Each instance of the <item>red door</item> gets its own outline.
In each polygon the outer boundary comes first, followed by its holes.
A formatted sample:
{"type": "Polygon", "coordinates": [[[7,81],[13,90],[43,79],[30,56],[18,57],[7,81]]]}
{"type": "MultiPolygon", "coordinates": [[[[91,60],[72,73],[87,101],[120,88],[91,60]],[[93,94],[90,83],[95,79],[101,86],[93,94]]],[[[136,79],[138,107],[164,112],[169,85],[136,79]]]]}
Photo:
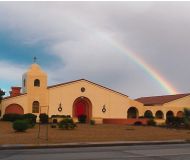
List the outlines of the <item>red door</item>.
{"type": "Polygon", "coordinates": [[[76,103],[75,115],[78,117],[82,115],[87,115],[86,112],[86,102],[84,101],[80,101],[76,103]]]}
{"type": "Polygon", "coordinates": [[[86,117],[86,122],[89,122],[92,116],[92,106],[90,100],[84,97],[82,97],[84,98],[80,97],[78,98],[74,101],[73,108],[73,117],[77,118],[81,116],[81,115],[85,115],[86,117]]]}

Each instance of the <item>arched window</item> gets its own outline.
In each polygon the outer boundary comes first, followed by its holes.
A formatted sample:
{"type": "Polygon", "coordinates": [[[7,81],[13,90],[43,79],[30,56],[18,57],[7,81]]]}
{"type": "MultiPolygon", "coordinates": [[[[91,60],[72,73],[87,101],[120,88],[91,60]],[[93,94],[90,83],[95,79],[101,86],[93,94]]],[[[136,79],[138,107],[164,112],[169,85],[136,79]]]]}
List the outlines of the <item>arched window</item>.
{"type": "Polygon", "coordinates": [[[164,117],[164,116],[163,112],[159,110],[159,111],[156,112],[155,117],[158,119],[163,119],[164,117]]]}
{"type": "Polygon", "coordinates": [[[34,86],[36,87],[40,87],[40,80],[39,79],[35,79],[34,82],[34,86]]]}
{"type": "Polygon", "coordinates": [[[137,108],[133,107],[130,107],[127,112],[127,118],[138,118],[138,112],[137,108]]]}
{"type": "Polygon", "coordinates": [[[147,118],[153,118],[153,115],[151,111],[150,110],[146,110],[144,114],[144,117],[147,118]]]}
{"type": "Polygon", "coordinates": [[[39,113],[39,102],[38,101],[34,101],[32,105],[32,113],[39,113]]]}

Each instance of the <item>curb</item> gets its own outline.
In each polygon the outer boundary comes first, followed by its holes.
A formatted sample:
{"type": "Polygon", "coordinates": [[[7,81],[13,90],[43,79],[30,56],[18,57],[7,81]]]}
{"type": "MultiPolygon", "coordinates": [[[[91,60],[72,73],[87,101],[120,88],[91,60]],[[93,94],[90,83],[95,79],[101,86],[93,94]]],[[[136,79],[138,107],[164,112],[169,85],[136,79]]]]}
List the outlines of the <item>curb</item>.
{"type": "Polygon", "coordinates": [[[31,149],[42,149],[59,148],[73,148],[90,147],[100,147],[123,146],[127,146],[144,145],[158,145],[175,144],[190,144],[190,141],[188,140],[173,140],[169,141],[127,141],[129,142],[125,141],[107,142],[95,142],[77,143],[71,143],[53,144],[25,144],[7,145],[0,145],[0,150],[14,150],[31,149]]]}

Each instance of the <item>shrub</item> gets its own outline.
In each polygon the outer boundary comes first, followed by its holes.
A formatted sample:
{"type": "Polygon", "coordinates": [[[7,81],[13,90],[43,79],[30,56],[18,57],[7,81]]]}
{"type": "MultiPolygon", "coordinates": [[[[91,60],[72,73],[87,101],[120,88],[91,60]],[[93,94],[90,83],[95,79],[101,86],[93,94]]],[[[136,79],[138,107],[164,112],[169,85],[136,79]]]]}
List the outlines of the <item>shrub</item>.
{"type": "Polygon", "coordinates": [[[150,119],[147,121],[147,125],[150,126],[156,126],[156,121],[154,119],[150,119]]]}
{"type": "Polygon", "coordinates": [[[137,126],[143,125],[142,124],[142,122],[141,121],[137,121],[133,124],[137,126]]]}
{"type": "Polygon", "coordinates": [[[29,128],[31,128],[35,126],[37,116],[33,114],[27,113],[29,114],[22,114],[24,115],[18,114],[4,114],[2,120],[7,121],[13,122],[17,120],[26,120],[28,122],[29,128]]]}
{"type": "Polygon", "coordinates": [[[11,114],[4,114],[2,120],[4,121],[8,121],[13,122],[17,120],[23,120],[24,119],[23,115],[19,114],[9,113],[11,114]]]}
{"type": "Polygon", "coordinates": [[[52,123],[54,124],[58,123],[57,119],[53,119],[52,123]]]}
{"type": "Polygon", "coordinates": [[[190,121],[188,119],[184,118],[184,125],[186,129],[190,129],[190,121]]]}
{"type": "Polygon", "coordinates": [[[186,108],[184,110],[184,115],[183,120],[184,118],[184,124],[187,129],[190,129],[190,109],[186,108]]]}
{"type": "Polygon", "coordinates": [[[90,120],[90,125],[95,125],[95,120],[90,120]]]}
{"type": "Polygon", "coordinates": [[[175,127],[177,128],[183,125],[181,124],[184,124],[184,119],[181,117],[167,117],[166,121],[166,125],[169,127],[175,127]]]}
{"type": "Polygon", "coordinates": [[[24,117],[24,119],[27,119],[31,120],[32,123],[36,123],[36,120],[37,116],[33,114],[29,113],[23,115],[24,117]]]}
{"type": "Polygon", "coordinates": [[[13,122],[13,129],[19,132],[23,132],[27,130],[28,128],[28,122],[25,120],[17,120],[13,122]]]}
{"type": "Polygon", "coordinates": [[[76,125],[73,121],[73,119],[69,118],[64,118],[63,120],[58,123],[59,128],[64,129],[68,129],[66,130],[70,129],[74,129],[76,126],[76,125]]]}
{"type": "Polygon", "coordinates": [[[29,113],[28,114],[24,114],[23,116],[26,121],[28,121],[29,128],[33,128],[35,126],[36,122],[36,120],[37,116],[33,114],[29,113]]]}
{"type": "Polygon", "coordinates": [[[87,116],[85,115],[81,115],[78,117],[79,123],[86,123],[87,116]]]}
{"type": "Polygon", "coordinates": [[[44,113],[43,113],[39,115],[40,121],[42,124],[47,124],[49,119],[48,115],[44,113]]]}
{"type": "Polygon", "coordinates": [[[71,118],[71,116],[69,115],[52,115],[51,118],[71,118]]]}

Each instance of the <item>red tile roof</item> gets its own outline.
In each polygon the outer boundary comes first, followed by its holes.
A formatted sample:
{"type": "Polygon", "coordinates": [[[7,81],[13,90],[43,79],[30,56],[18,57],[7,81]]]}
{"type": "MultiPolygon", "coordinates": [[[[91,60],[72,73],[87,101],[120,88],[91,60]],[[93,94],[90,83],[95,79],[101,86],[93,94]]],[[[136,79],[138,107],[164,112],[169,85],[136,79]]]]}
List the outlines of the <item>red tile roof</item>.
{"type": "Polygon", "coordinates": [[[21,93],[21,94],[14,96],[8,96],[3,98],[3,100],[6,99],[18,97],[24,95],[28,93],[21,93]]]}
{"type": "Polygon", "coordinates": [[[161,105],[165,103],[173,101],[187,96],[190,95],[190,93],[185,93],[187,94],[183,94],[169,95],[159,96],[147,97],[143,97],[135,99],[137,101],[142,103],[147,106],[154,105],[161,105]]]}

